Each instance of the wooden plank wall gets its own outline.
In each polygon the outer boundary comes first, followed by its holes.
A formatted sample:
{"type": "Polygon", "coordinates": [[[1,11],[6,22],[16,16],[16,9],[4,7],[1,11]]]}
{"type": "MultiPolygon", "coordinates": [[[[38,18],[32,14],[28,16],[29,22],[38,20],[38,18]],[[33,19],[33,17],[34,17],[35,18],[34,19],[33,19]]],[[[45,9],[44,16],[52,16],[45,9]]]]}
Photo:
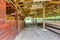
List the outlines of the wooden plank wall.
{"type": "Polygon", "coordinates": [[[6,1],[4,0],[0,0],[0,40],[14,40],[17,35],[18,35],[17,32],[20,33],[21,28],[22,29],[24,22],[23,20],[20,20],[19,24],[20,25],[16,26],[16,19],[15,21],[11,21],[7,22],[6,19],[6,1]]]}
{"type": "Polygon", "coordinates": [[[5,22],[6,12],[6,4],[5,0],[0,0],[0,21],[1,21],[5,22]]]}

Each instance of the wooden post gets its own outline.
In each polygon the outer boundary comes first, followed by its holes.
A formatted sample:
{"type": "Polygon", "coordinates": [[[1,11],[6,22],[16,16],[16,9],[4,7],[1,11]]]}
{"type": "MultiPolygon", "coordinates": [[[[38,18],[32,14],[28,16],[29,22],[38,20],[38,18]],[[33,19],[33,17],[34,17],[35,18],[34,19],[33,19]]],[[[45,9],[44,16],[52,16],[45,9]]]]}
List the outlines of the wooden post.
{"type": "Polygon", "coordinates": [[[18,11],[15,11],[15,17],[16,23],[17,35],[18,33],[18,11]]]}
{"type": "Polygon", "coordinates": [[[5,23],[6,17],[6,1],[4,0],[0,0],[0,21],[4,21],[2,22],[5,23]]]}
{"type": "Polygon", "coordinates": [[[43,7],[43,29],[45,29],[45,7],[43,7]]]}

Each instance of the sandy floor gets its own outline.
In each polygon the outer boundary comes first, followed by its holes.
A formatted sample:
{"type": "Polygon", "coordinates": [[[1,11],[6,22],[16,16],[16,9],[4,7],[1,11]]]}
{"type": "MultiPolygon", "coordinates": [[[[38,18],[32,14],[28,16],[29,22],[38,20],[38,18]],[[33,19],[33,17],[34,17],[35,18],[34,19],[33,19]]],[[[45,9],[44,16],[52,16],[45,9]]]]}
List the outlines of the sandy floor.
{"type": "Polygon", "coordinates": [[[42,28],[35,26],[31,26],[23,28],[19,35],[17,36],[15,40],[60,40],[60,35],[58,35],[50,31],[43,31],[41,30],[42,28]]]}

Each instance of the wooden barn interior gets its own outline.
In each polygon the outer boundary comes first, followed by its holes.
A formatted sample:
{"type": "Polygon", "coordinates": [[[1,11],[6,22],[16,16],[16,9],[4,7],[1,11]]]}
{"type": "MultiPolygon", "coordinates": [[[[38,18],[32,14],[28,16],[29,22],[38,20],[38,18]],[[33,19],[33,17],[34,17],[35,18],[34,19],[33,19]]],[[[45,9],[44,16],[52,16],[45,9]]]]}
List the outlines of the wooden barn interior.
{"type": "Polygon", "coordinates": [[[60,40],[60,0],[0,0],[0,40],[60,40]]]}

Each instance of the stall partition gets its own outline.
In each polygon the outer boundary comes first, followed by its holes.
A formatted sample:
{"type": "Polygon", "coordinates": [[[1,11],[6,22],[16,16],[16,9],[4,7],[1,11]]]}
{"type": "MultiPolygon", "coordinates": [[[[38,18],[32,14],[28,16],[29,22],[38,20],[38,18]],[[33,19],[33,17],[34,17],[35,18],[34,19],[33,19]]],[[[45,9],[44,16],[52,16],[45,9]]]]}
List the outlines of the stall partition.
{"type": "Polygon", "coordinates": [[[20,32],[21,28],[22,28],[24,23],[23,20],[19,20],[19,23],[17,17],[19,15],[17,15],[18,11],[17,11],[15,16],[16,16],[15,18],[17,19],[13,21],[11,20],[6,20],[6,1],[4,0],[0,0],[0,40],[14,40],[16,37],[20,32]]]}

